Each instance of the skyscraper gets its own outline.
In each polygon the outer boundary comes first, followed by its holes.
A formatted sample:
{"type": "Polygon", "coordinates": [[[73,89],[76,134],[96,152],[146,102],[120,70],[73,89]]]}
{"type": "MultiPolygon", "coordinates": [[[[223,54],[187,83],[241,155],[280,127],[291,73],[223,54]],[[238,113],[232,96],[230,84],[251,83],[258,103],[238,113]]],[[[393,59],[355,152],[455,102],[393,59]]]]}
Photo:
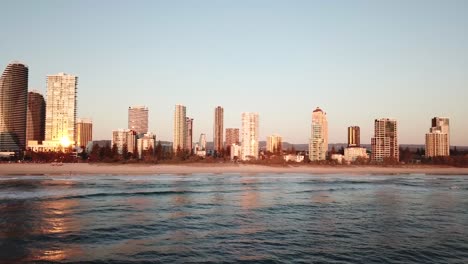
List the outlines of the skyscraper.
{"type": "Polygon", "coordinates": [[[215,109],[214,122],[214,132],[213,137],[214,147],[214,151],[221,153],[223,150],[223,127],[224,111],[222,107],[218,105],[215,109]]]}
{"type": "Polygon", "coordinates": [[[0,151],[13,152],[19,153],[25,149],[26,143],[27,106],[28,72],[28,67],[24,64],[17,62],[9,63],[0,78],[0,151]]]}
{"type": "Polygon", "coordinates": [[[280,153],[282,149],[282,137],[278,135],[272,135],[267,137],[267,142],[266,151],[272,153],[280,153]]]}
{"type": "Polygon", "coordinates": [[[200,150],[204,151],[205,149],[206,151],[206,135],[202,133],[201,135],[200,133],[199,144],[200,150]]]}
{"type": "Polygon", "coordinates": [[[352,126],[348,127],[348,147],[360,147],[360,127],[358,126],[352,126]]]}
{"type": "Polygon", "coordinates": [[[446,156],[450,155],[450,139],[449,119],[444,117],[434,117],[432,120],[432,127],[430,128],[430,132],[426,134],[425,143],[426,141],[426,157],[446,156]]]}
{"type": "Polygon", "coordinates": [[[258,159],[259,145],[258,136],[259,138],[259,117],[258,113],[251,113],[245,112],[247,113],[242,113],[242,129],[241,138],[242,142],[241,151],[241,159],[243,160],[258,159]]]}
{"type": "Polygon", "coordinates": [[[240,142],[239,139],[239,129],[237,128],[226,128],[226,136],[225,143],[228,148],[233,144],[237,144],[240,142]]]}
{"type": "Polygon", "coordinates": [[[182,150],[186,149],[185,145],[186,143],[187,132],[186,125],[186,107],[179,104],[175,106],[174,117],[173,139],[173,151],[176,152],[178,148],[182,150]]]}
{"type": "Polygon", "coordinates": [[[371,160],[375,162],[382,162],[386,158],[390,158],[396,161],[400,160],[399,159],[399,150],[397,130],[397,122],[398,121],[386,118],[376,119],[374,125],[374,136],[371,140],[372,153],[371,154],[371,160]]]}
{"type": "Polygon", "coordinates": [[[326,114],[323,110],[318,107],[312,112],[312,121],[311,136],[309,144],[309,159],[312,161],[317,161],[326,160],[326,156],[328,151],[328,123],[327,119],[326,114]]]}
{"type": "Polygon", "coordinates": [[[41,144],[45,137],[45,128],[46,106],[45,101],[43,95],[36,91],[32,91],[28,93],[27,119],[26,134],[26,142],[31,141],[31,140],[36,141],[41,144]]]}
{"type": "Polygon", "coordinates": [[[185,147],[184,149],[189,151],[190,153],[193,149],[193,118],[187,117],[186,118],[186,140],[185,147]]]}
{"type": "Polygon", "coordinates": [[[128,108],[128,129],[134,130],[137,134],[143,134],[148,132],[148,108],[145,106],[132,106],[128,108]]]}
{"type": "Polygon", "coordinates": [[[76,137],[77,141],[76,145],[80,147],[86,147],[89,141],[92,141],[92,131],[93,133],[92,127],[93,129],[92,121],[91,119],[87,119],[83,118],[84,119],[77,119],[77,123],[76,128],[77,135],[76,137]]]}
{"type": "Polygon", "coordinates": [[[47,75],[47,93],[45,141],[49,141],[48,144],[58,147],[67,147],[71,145],[75,145],[76,137],[76,130],[77,98],[77,91],[78,77],[76,76],[63,73],[60,73],[56,75],[47,75]]]}

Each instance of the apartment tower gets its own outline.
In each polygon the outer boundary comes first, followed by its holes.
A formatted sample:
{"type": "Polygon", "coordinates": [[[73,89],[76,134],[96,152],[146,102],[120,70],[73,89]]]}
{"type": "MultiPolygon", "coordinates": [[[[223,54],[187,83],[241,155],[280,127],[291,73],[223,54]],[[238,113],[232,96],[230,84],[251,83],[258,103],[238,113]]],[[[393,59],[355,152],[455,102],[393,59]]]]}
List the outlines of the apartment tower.
{"type": "Polygon", "coordinates": [[[28,93],[27,119],[26,132],[26,142],[31,141],[36,141],[41,144],[45,138],[45,126],[46,108],[46,104],[43,95],[36,91],[32,91],[28,93]]]}
{"type": "Polygon", "coordinates": [[[374,136],[371,140],[371,145],[372,149],[371,160],[375,162],[382,162],[386,158],[390,158],[396,161],[400,160],[399,159],[399,149],[397,131],[397,122],[398,121],[386,118],[381,119],[376,119],[374,123],[374,136]]]}
{"type": "Polygon", "coordinates": [[[441,117],[434,117],[432,120],[432,126],[430,129],[429,133],[426,134],[425,143],[426,141],[426,157],[449,156],[450,154],[450,141],[449,118],[441,117]]]}
{"type": "Polygon", "coordinates": [[[326,113],[318,107],[312,112],[312,121],[311,136],[309,144],[309,159],[312,161],[317,161],[326,160],[328,149],[328,123],[326,113]]]}
{"type": "Polygon", "coordinates": [[[272,136],[268,136],[267,139],[266,151],[272,153],[281,153],[282,149],[282,137],[278,135],[270,135],[272,136]]]}
{"type": "Polygon", "coordinates": [[[122,129],[118,130],[114,130],[112,133],[112,142],[111,140],[112,147],[115,143],[117,150],[119,154],[123,154],[124,147],[126,146],[128,152],[135,154],[135,150],[137,146],[137,139],[136,132],[132,130],[128,129],[122,129]]]}
{"type": "Polygon", "coordinates": [[[173,150],[175,153],[178,149],[183,150],[187,147],[185,147],[187,134],[186,123],[186,107],[182,105],[179,104],[175,106],[174,117],[173,138],[173,150]]]}
{"type": "Polygon", "coordinates": [[[242,113],[242,120],[241,143],[241,159],[243,160],[258,159],[259,145],[259,140],[258,142],[259,134],[259,117],[258,113],[251,113],[245,112],[247,113],[242,113]]]}
{"type": "Polygon", "coordinates": [[[214,130],[213,139],[214,147],[214,151],[220,153],[223,151],[223,127],[224,111],[222,107],[218,105],[215,109],[214,122],[214,130]]]}
{"type": "Polygon", "coordinates": [[[193,150],[193,120],[195,119],[188,117],[186,117],[186,138],[185,147],[184,149],[189,151],[190,152],[194,151],[193,150]]]}
{"type": "Polygon", "coordinates": [[[143,134],[148,132],[148,108],[145,106],[132,106],[128,108],[128,129],[134,130],[138,135],[143,134]]]}
{"type": "Polygon", "coordinates": [[[49,141],[49,144],[58,147],[67,147],[71,145],[75,145],[76,137],[76,131],[77,99],[77,93],[78,77],[64,73],[60,73],[56,75],[47,75],[47,92],[45,141],[49,141]]]}
{"type": "Polygon", "coordinates": [[[93,141],[92,140],[93,127],[92,120],[88,118],[83,118],[81,119],[77,119],[76,131],[77,133],[76,139],[77,141],[76,145],[80,147],[86,147],[89,141],[93,141]]]}
{"type": "Polygon", "coordinates": [[[19,153],[26,148],[27,107],[28,85],[28,66],[18,62],[9,63],[0,77],[0,152],[14,152],[19,153]]]}
{"type": "Polygon", "coordinates": [[[360,147],[360,127],[358,126],[352,126],[348,127],[348,147],[360,147]]]}

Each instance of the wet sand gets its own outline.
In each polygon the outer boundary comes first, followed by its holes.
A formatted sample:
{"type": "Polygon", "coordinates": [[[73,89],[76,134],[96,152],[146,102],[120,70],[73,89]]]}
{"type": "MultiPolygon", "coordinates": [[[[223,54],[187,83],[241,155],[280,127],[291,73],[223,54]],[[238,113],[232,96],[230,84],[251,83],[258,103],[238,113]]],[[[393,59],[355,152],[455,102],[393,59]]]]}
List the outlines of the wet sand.
{"type": "Polygon", "coordinates": [[[323,174],[374,175],[389,175],[416,174],[439,175],[468,175],[468,168],[445,167],[441,166],[418,165],[396,166],[389,167],[379,166],[321,166],[303,165],[273,166],[242,164],[202,164],[198,163],[192,164],[179,164],[175,165],[161,164],[156,165],[144,164],[101,164],[73,163],[67,164],[65,163],[60,166],[54,166],[50,164],[18,164],[0,164],[0,176],[9,175],[107,175],[111,174],[115,175],[182,174],[189,174],[208,173],[212,174],[229,173],[257,174],[266,173],[291,173],[314,174],[323,174]]]}

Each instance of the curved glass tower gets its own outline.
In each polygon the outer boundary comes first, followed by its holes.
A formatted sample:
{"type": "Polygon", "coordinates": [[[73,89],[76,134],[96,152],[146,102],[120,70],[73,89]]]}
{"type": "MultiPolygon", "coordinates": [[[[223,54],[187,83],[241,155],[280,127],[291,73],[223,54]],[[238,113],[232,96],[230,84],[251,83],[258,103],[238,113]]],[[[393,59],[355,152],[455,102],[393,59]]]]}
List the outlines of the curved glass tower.
{"type": "Polygon", "coordinates": [[[0,78],[0,152],[16,152],[18,153],[25,149],[26,141],[26,122],[27,112],[28,80],[28,67],[24,64],[17,62],[13,62],[8,65],[0,78]]]}

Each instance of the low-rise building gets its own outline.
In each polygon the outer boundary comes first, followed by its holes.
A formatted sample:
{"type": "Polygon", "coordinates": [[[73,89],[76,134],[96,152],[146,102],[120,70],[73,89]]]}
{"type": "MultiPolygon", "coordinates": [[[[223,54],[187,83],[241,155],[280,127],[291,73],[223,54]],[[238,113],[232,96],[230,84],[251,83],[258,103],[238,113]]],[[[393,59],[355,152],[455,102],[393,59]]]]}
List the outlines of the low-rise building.
{"type": "Polygon", "coordinates": [[[290,162],[295,162],[299,163],[304,161],[305,157],[304,155],[288,154],[289,155],[284,155],[283,158],[286,162],[292,161],[290,162]]]}
{"type": "Polygon", "coordinates": [[[368,159],[369,157],[365,148],[355,147],[349,147],[344,149],[344,159],[348,162],[352,162],[356,161],[356,159],[361,157],[362,158],[368,159]]]}
{"type": "Polygon", "coordinates": [[[138,157],[141,159],[144,151],[148,151],[150,150],[152,151],[152,155],[154,155],[155,150],[156,146],[156,135],[150,132],[143,134],[143,136],[137,139],[137,145],[138,157]]]}

